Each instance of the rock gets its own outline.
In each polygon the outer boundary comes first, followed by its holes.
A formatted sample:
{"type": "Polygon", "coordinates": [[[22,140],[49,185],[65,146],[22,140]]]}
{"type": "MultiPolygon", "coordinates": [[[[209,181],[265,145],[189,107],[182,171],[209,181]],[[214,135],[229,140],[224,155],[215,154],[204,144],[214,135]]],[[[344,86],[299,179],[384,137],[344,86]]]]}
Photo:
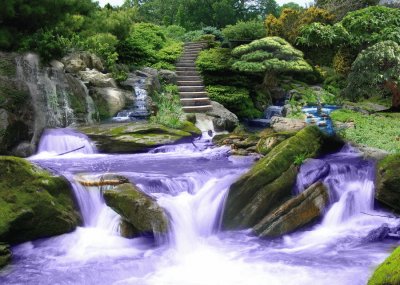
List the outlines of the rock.
{"type": "Polygon", "coordinates": [[[117,88],[117,85],[115,81],[110,74],[104,74],[94,69],[90,70],[79,71],[79,77],[84,81],[89,83],[89,85],[96,87],[106,87],[117,88]]]}
{"type": "Polygon", "coordinates": [[[138,230],[134,228],[134,226],[130,224],[130,223],[123,219],[122,218],[119,227],[119,231],[121,236],[129,239],[134,238],[140,235],[141,234],[138,230]]]}
{"type": "Polygon", "coordinates": [[[6,265],[11,261],[12,253],[10,248],[9,245],[1,243],[0,244],[0,269],[6,265]]]}
{"type": "Polygon", "coordinates": [[[64,178],[53,176],[49,173],[20,158],[4,156],[0,158],[0,202],[1,206],[0,225],[0,240],[12,244],[58,235],[73,231],[79,223],[79,215],[75,210],[74,202],[69,183],[64,178]]]}
{"type": "Polygon", "coordinates": [[[50,66],[56,69],[63,70],[64,70],[64,66],[65,67],[63,63],[59,61],[55,60],[53,60],[50,62],[50,66]]]}
{"type": "Polygon", "coordinates": [[[390,229],[388,225],[387,224],[383,224],[382,226],[369,232],[368,235],[364,238],[363,239],[364,242],[376,242],[381,241],[389,237],[390,229]]]}
{"type": "Polygon", "coordinates": [[[127,153],[142,152],[158,146],[172,144],[187,140],[191,140],[193,136],[197,136],[201,135],[201,131],[192,124],[188,122],[185,123],[182,129],[171,129],[159,124],[145,123],[137,123],[104,124],[78,128],[79,130],[89,136],[96,144],[99,150],[99,151],[107,153],[127,153]]]}
{"type": "Polygon", "coordinates": [[[396,285],[400,284],[400,247],[398,247],[382,264],[377,267],[371,278],[368,282],[368,285],[396,285]]]}
{"type": "Polygon", "coordinates": [[[261,237],[266,237],[275,238],[295,231],[309,224],[322,216],[324,210],[329,202],[329,197],[327,189],[323,184],[318,182],[309,187],[309,188],[297,196],[292,198],[262,220],[253,228],[254,232],[261,237]]]}
{"type": "Polygon", "coordinates": [[[290,138],[281,143],[270,151],[267,155],[256,163],[249,172],[242,176],[238,181],[231,185],[225,206],[223,218],[223,227],[226,229],[242,229],[252,227],[258,223],[266,216],[290,198],[297,174],[298,170],[294,163],[295,158],[299,155],[303,155],[307,158],[315,157],[323,152],[325,144],[328,144],[325,136],[317,127],[307,127],[290,138]]]}
{"type": "Polygon", "coordinates": [[[116,88],[108,87],[106,88],[92,88],[91,90],[92,94],[91,94],[101,115],[101,117],[105,118],[109,118],[115,116],[119,111],[123,109],[127,106],[133,104],[133,97],[131,92],[116,88]]]}
{"type": "Polygon", "coordinates": [[[387,151],[371,147],[363,146],[357,146],[357,149],[361,151],[366,159],[370,159],[381,160],[390,154],[387,151]]]}
{"type": "Polygon", "coordinates": [[[262,137],[258,142],[256,148],[257,152],[263,155],[265,155],[270,151],[276,146],[287,138],[287,136],[276,134],[274,134],[266,137],[262,137]]]}
{"type": "Polygon", "coordinates": [[[239,122],[237,116],[228,110],[221,104],[217,102],[213,101],[211,101],[212,106],[212,110],[208,111],[206,114],[211,117],[213,117],[213,121],[214,129],[218,132],[223,131],[227,131],[231,132],[232,131],[238,126],[239,122]]]}
{"type": "Polygon", "coordinates": [[[77,52],[69,55],[65,57],[61,60],[65,67],[65,71],[71,73],[77,73],[86,69],[86,68],[91,69],[95,69],[99,71],[104,71],[104,67],[100,59],[96,55],[86,52],[77,52]]]}
{"type": "Polygon", "coordinates": [[[36,153],[36,146],[27,141],[24,141],[20,143],[10,152],[15,156],[20,157],[28,157],[36,153]]]}
{"type": "Polygon", "coordinates": [[[166,83],[167,84],[176,84],[177,82],[177,76],[176,72],[168,70],[165,70],[161,69],[160,71],[159,69],[158,75],[161,81],[166,83]]]}
{"type": "Polygon", "coordinates": [[[307,124],[302,120],[297,119],[293,119],[281,117],[279,117],[273,116],[271,120],[271,126],[274,130],[276,132],[293,132],[298,131],[306,127],[307,124]]]}
{"type": "Polygon", "coordinates": [[[378,163],[377,174],[377,182],[376,199],[385,205],[399,213],[400,213],[400,154],[394,154],[388,156],[382,160],[378,163]]]}
{"type": "Polygon", "coordinates": [[[306,189],[316,182],[320,181],[324,178],[329,175],[330,168],[329,164],[328,164],[322,160],[316,159],[308,159],[305,163],[301,165],[295,188],[295,193],[299,193],[306,189]]]}
{"type": "Polygon", "coordinates": [[[127,221],[139,232],[143,234],[147,233],[164,234],[168,232],[168,221],[167,216],[162,208],[158,205],[154,199],[143,193],[134,185],[127,183],[118,186],[112,190],[105,191],[103,195],[106,203],[109,206],[123,217],[127,221]]]}

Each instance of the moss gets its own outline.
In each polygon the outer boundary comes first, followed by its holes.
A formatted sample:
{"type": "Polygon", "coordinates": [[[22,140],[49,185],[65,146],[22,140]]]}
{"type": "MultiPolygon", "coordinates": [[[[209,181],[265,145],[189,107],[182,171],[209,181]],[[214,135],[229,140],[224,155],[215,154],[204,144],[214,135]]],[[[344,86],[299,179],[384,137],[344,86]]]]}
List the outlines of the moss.
{"type": "Polygon", "coordinates": [[[223,224],[226,229],[237,229],[251,227],[255,225],[259,220],[272,211],[290,197],[292,187],[295,181],[296,175],[293,175],[296,169],[293,164],[297,155],[303,154],[308,158],[315,157],[322,153],[327,143],[327,139],[323,133],[316,127],[307,127],[299,132],[294,136],[284,141],[274,148],[263,158],[257,162],[249,172],[244,175],[230,187],[230,191],[226,203],[223,219],[223,224]]]}
{"type": "Polygon", "coordinates": [[[168,229],[168,222],[164,211],[152,198],[141,192],[138,188],[131,184],[127,183],[118,186],[112,190],[104,191],[104,197],[106,204],[116,211],[118,213],[136,229],[139,233],[166,233],[168,229]]]}
{"type": "Polygon", "coordinates": [[[398,247],[382,264],[378,266],[368,283],[368,285],[395,285],[400,284],[400,247],[398,247]]]}
{"type": "Polygon", "coordinates": [[[194,136],[198,136],[200,132],[194,125],[186,121],[183,125],[183,130],[169,128],[159,124],[139,123],[111,124],[106,124],[80,128],[81,131],[89,136],[97,145],[100,151],[108,153],[124,153],[141,152],[146,151],[150,148],[162,145],[173,144],[186,140],[190,140],[194,136]]]}
{"type": "Polygon", "coordinates": [[[377,185],[376,198],[381,202],[400,213],[400,154],[394,154],[386,157],[386,158],[379,162],[377,171],[378,181],[377,185]]]}
{"type": "Polygon", "coordinates": [[[0,76],[13,77],[16,75],[16,66],[13,58],[7,57],[4,54],[0,53],[0,76]]]}
{"type": "Polygon", "coordinates": [[[0,79],[0,108],[3,108],[13,113],[18,113],[25,104],[29,100],[30,96],[26,90],[22,90],[13,82],[4,79],[0,79]]]}
{"type": "Polygon", "coordinates": [[[4,241],[12,243],[22,242],[39,238],[62,234],[73,230],[77,225],[79,220],[78,215],[75,211],[74,204],[71,194],[69,184],[65,179],[53,176],[47,172],[36,167],[23,159],[12,157],[0,157],[0,207],[2,210],[2,214],[0,218],[0,241],[4,241]]]}
{"type": "Polygon", "coordinates": [[[75,114],[79,116],[80,115],[85,115],[87,111],[86,100],[86,99],[80,96],[73,94],[69,96],[71,107],[74,111],[75,114]]]}
{"type": "Polygon", "coordinates": [[[9,245],[0,243],[0,268],[4,267],[6,265],[10,262],[12,255],[12,253],[10,249],[9,245]]]}

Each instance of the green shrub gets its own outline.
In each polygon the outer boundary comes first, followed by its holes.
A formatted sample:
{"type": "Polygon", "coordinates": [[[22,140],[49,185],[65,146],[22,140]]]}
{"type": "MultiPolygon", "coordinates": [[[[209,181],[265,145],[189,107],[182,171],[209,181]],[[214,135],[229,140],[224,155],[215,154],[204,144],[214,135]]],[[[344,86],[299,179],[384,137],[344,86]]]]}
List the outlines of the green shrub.
{"type": "Polygon", "coordinates": [[[224,28],[222,32],[225,38],[231,40],[249,40],[251,41],[265,37],[266,33],[264,25],[262,21],[255,20],[251,20],[246,22],[240,21],[234,25],[229,25],[224,28]]]}
{"type": "Polygon", "coordinates": [[[222,42],[224,39],[224,37],[222,33],[218,28],[209,26],[208,27],[204,27],[202,30],[203,35],[214,35],[216,40],[222,42]]]}
{"type": "Polygon", "coordinates": [[[204,35],[205,34],[201,31],[203,30],[197,30],[193,31],[190,31],[185,34],[182,38],[183,41],[186,42],[198,41],[202,35],[204,35]]]}
{"type": "Polygon", "coordinates": [[[206,88],[208,93],[211,100],[218,102],[223,105],[229,110],[236,114],[239,118],[254,118],[259,117],[263,114],[253,106],[254,104],[249,95],[249,91],[247,89],[230,86],[215,85],[213,86],[207,86],[206,88]]]}
{"type": "Polygon", "coordinates": [[[186,29],[178,25],[169,25],[171,26],[163,27],[163,33],[164,33],[166,37],[176,41],[184,41],[184,37],[186,33],[186,29]]]}
{"type": "Polygon", "coordinates": [[[205,50],[201,51],[196,61],[196,66],[202,73],[206,72],[225,71],[230,70],[231,66],[230,62],[231,58],[231,54],[229,49],[223,48],[211,48],[213,49],[205,50]]]}
{"type": "Polygon", "coordinates": [[[89,51],[96,54],[102,59],[103,59],[106,64],[109,68],[115,64],[118,59],[118,53],[116,52],[116,48],[119,42],[117,38],[113,35],[109,33],[100,33],[89,37],[82,43],[84,48],[89,51]]]}
{"type": "Polygon", "coordinates": [[[182,119],[184,115],[180,102],[178,87],[171,84],[163,86],[163,92],[157,93],[152,97],[157,106],[157,111],[156,116],[151,117],[151,122],[159,123],[168,127],[173,128],[178,128],[182,127],[184,123],[182,119]]]}

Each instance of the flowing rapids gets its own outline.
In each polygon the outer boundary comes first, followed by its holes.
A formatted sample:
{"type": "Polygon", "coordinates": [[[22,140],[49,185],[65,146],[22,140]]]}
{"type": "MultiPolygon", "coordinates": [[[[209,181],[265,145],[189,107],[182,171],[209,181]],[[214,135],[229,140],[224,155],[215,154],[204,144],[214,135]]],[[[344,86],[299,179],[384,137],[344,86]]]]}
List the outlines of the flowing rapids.
{"type": "Polygon", "coordinates": [[[65,136],[57,137],[62,131],[47,133],[47,138],[54,136],[51,140],[68,140],[64,147],[54,149],[44,136],[42,154],[32,158],[34,162],[48,169],[64,175],[71,181],[83,218],[83,226],[69,234],[22,244],[14,247],[14,263],[0,273],[0,284],[62,284],[211,285],[320,284],[365,284],[374,267],[388,255],[393,243],[365,243],[361,240],[368,232],[384,223],[394,224],[399,221],[378,215],[387,215],[373,211],[373,164],[360,158],[358,154],[345,149],[341,153],[307,163],[302,168],[295,190],[301,192],[318,174],[312,169],[318,168],[330,174],[323,180],[330,187],[331,205],[321,223],[278,240],[263,240],[253,236],[248,231],[232,232],[218,232],[223,204],[230,185],[252,166],[253,157],[229,157],[227,148],[209,148],[209,137],[189,144],[158,148],[146,154],[116,155],[95,154],[93,150],[59,155],[69,151],[69,147],[89,146],[82,136],[66,131],[65,136]],[[99,175],[111,172],[126,176],[148,194],[156,198],[159,204],[166,209],[170,216],[171,230],[167,237],[124,239],[118,235],[119,216],[105,205],[99,189],[95,187],[83,187],[74,180],[77,174],[99,175]]]}

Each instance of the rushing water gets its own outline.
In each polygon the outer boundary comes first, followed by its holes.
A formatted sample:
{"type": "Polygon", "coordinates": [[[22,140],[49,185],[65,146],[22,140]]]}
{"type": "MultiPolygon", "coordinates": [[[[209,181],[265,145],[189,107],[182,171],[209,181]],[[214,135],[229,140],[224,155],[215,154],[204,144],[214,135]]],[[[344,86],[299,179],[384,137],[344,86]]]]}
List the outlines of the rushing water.
{"type": "MultiPolygon", "coordinates": [[[[230,185],[242,174],[248,170],[253,162],[252,157],[230,157],[226,148],[194,148],[192,144],[160,148],[147,154],[115,155],[90,154],[78,153],[58,156],[44,155],[33,158],[34,162],[66,176],[72,183],[84,220],[84,226],[69,234],[27,243],[14,247],[14,263],[0,273],[0,284],[124,284],[147,285],[211,285],[320,284],[365,284],[374,267],[388,255],[393,243],[365,243],[361,240],[371,230],[384,223],[395,224],[396,220],[379,216],[372,208],[373,185],[372,180],[373,163],[362,160],[358,154],[346,148],[341,153],[309,162],[303,166],[295,190],[300,192],[319,177],[330,187],[331,205],[321,223],[315,226],[277,240],[263,240],[253,236],[248,231],[232,232],[218,232],[223,203],[230,185]],[[105,205],[98,187],[86,188],[75,182],[76,174],[97,176],[109,172],[122,174],[134,182],[144,191],[155,198],[168,211],[171,221],[170,233],[163,243],[148,237],[126,239],[119,237],[118,230],[119,216],[105,205]]],[[[68,130],[68,140],[83,140],[79,134],[76,139],[68,130]]],[[[194,142],[207,144],[209,140],[206,135],[202,140],[194,142]]],[[[51,146],[50,142],[43,150],[49,153],[51,146]]],[[[58,148],[52,153],[62,151],[58,148]]]]}

